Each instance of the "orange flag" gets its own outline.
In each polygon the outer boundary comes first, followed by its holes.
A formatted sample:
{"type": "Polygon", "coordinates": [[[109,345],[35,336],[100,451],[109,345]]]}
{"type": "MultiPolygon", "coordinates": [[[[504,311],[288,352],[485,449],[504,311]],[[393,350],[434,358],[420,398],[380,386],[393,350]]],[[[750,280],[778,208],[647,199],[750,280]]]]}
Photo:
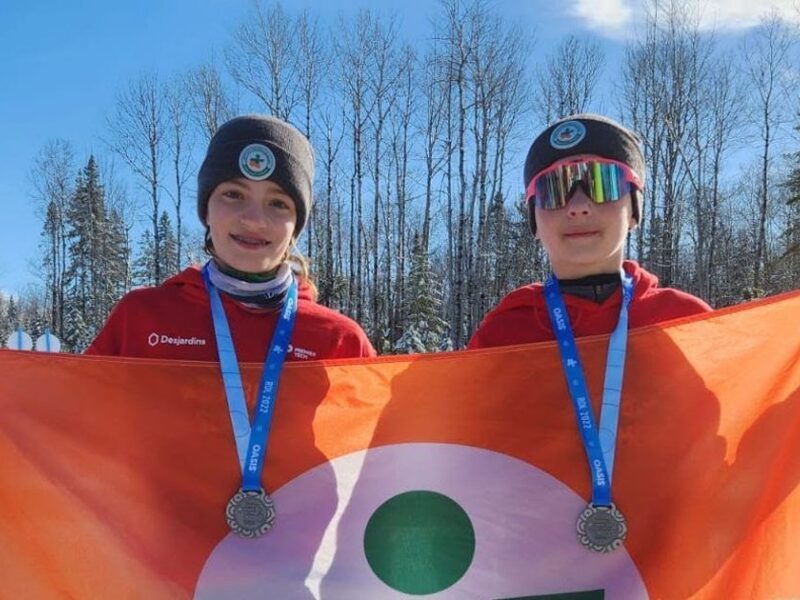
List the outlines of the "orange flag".
{"type": "MultiPolygon", "coordinates": [[[[225,506],[242,481],[217,364],[148,361],[0,351],[0,598],[278,598],[386,599],[416,597],[468,599],[550,598],[754,599],[800,598],[800,292],[630,333],[612,493],[629,526],[624,546],[606,555],[589,552],[576,540],[575,521],[590,496],[589,471],[554,343],[482,351],[287,365],[280,385],[263,482],[275,501],[278,515],[274,530],[255,540],[238,538],[226,528],[225,506]]],[[[597,415],[608,337],[581,339],[579,346],[597,415]]],[[[247,365],[242,371],[251,407],[261,365],[247,365]]]]}

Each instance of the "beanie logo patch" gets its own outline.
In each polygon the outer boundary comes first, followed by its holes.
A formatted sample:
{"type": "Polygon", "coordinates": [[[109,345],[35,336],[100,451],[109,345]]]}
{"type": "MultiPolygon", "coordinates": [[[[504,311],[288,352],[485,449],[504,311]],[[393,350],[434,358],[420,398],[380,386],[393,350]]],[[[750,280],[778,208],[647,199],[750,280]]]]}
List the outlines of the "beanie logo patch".
{"type": "Polygon", "coordinates": [[[255,143],[247,146],[241,151],[239,158],[239,168],[244,177],[251,180],[258,181],[266,179],[275,171],[276,161],[274,154],[270,148],[262,144],[255,143]]]}
{"type": "Polygon", "coordinates": [[[580,121],[567,121],[557,126],[552,132],[550,136],[550,142],[552,147],[561,150],[572,148],[582,141],[586,135],[586,128],[580,121]]]}

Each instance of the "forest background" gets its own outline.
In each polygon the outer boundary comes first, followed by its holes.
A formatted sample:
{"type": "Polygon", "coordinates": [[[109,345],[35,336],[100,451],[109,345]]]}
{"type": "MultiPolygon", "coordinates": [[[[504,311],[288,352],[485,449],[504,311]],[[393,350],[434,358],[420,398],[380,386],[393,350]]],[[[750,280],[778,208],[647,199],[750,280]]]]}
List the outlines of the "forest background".
{"type": "MultiPolygon", "coordinates": [[[[82,351],[100,328],[117,300],[132,287],[157,284],[190,264],[203,261],[201,227],[195,215],[196,171],[208,141],[222,122],[237,114],[258,111],[288,119],[309,136],[316,150],[315,210],[298,247],[310,259],[321,302],[357,319],[381,352],[420,352],[462,348],[486,312],[509,290],[547,276],[547,258],[528,230],[521,177],[525,153],[536,133],[558,117],[585,111],[604,112],[640,133],[649,169],[641,225],[629,238],[627,255],[658,275],[663,285],[682,288],[720,307],[800,287],[800,165],[799,9],[768,12],[736,36],[712,26],[694,3],[654,0],[641,7],[635,29],[624,32],[623,50],[609,57],[601,34],[566,32],[557,43],[538,45],[535,27],[509,19],[483,0],[443,0],[430,4],[429,27],[422,43],[403,29],[401,17],[367,10],[324,20],[310,10],[291,10],[278,3],[256,0],[231,32],[224,48],[214,48],[192,68],[172,74],[148,64],[118,88],[113,105],[102,107],[106,122],[92,152],[83,154],[70,139],[51,137],[30,160],[26,198],[2,200],[26,203],[38,220],[38,252],[26,259],[35,281],[16,291],[4,287],[0,268],[0,343],[19,327],[36,337],[49,328],[69,351],[82,351]]],[[[614,28],[601,22],[595,27],[607,34],[614,28]]]]}

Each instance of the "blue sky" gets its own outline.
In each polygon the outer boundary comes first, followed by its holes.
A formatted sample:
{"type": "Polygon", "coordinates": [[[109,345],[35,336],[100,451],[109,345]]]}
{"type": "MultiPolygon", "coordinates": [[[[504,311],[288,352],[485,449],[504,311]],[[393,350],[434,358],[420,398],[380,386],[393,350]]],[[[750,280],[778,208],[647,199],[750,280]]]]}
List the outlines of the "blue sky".
{"type": "MultiPolygon", "coordinates": [[[[41,223],[33,207],[29,174],[35,154],[51,139],[64,138],[74,145],[78,164],[84,163],[89,154],[110,155],[102,143],[107,115],[113,112],[116,90],[143,71],[156,68],[164,77],[186,70],[209,58],[212,52],[221,56],[236,26],[245,18],[251,5],[247,0],[148,0],[112,2],[85,0],[77,2],[4,0],[0,6],[0,208],[0,291],[15,293],[36,280],[33,264],[37,259],[41,223]]],[[[603,39],[609,62],[619,53],[627,33],[632,31],[641,13],[641,3],[622,0],[580,0],[558,4],[548,0],[496,0],[490,4],[502,15],[531,29],[537,41],[533,51],[545,53],[567,33],[591,33],[603,39]]],[[[306,7],[324,23],[334,23],[339,13],[350,14],[363,7],[383,14],[394,13],[399,17],[404,38],[424,40],[429,30],[429,20],[436,12],[437,2],[419,0],[296,0],[283,6],[288,11],[306,7]]],[[[703,2],[706,23],[736,30],[754,23],[765,4],[738,0],[707,0],[703,2]]],[[[792,0],[772,3],[792,20],[798,18],[792,0]]]]}

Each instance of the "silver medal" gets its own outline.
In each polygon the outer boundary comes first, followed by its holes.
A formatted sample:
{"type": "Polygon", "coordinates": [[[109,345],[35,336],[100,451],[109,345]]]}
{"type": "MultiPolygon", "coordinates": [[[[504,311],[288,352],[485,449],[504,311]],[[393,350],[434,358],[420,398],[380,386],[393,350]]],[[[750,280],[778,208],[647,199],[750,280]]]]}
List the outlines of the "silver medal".
{"type": "Polygon", "coordinates": [[[613,503],[607,506],[596,506],[590,503],[581,513],[577,522],[578,541],[587,548],[595,552],[611,552],[621,546],[627,534],[627,527],[625,518],[613,503]]]}
{"type": "Polygon", "coordinates": [[[273,500],[263,489],[255,491],[244,491],[240,489],[230,500],[226,508],[226,520],[232,531],[241,537],[252,538],[261,536],[273,527],[276,519],[276,513],[273,500]]]}

